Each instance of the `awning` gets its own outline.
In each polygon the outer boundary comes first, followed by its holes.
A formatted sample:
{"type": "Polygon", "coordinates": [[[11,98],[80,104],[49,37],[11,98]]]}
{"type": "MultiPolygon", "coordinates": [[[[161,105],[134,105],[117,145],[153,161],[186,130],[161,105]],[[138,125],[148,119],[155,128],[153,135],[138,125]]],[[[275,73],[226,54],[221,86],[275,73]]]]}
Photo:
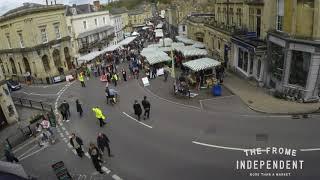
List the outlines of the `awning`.
{"type": "Polygon", "coordinates": [[[170,61],[171,59],[167,54],[162,51],[161,51],[157,48],[145,48],[141,51],[141,55],[145,57],[147,62],[151,65],[157,64],[163,62],[170,61]]]}
{"type": "Polygon", "coordinates": [[[101,53],[101,51],[94,51],[92,52],[87,54],[79,57],[78,59],[78,63],[82,64],[81,63],[90,61],[94,59],[100,55],[101,53]]]}
{"type": "Polygon", "coordinates": [[[128,37],[117,44],[121,45],[120,46],[124,45],[128,45],[129,44],[137,38],[138,37],[134,36],[132,37],[128,37]]]}
{"type": "Polygon", "coordinates": [[[102,53],[111,52],[119,48],[121,46],[118,44],[114,45],[112,45],[105,48],[101,51],[101,55],[102,53]]]}
{"type": "Polygon", "coordinates": [[[208,55],[208,54],[207,50],[203,49],[199,49],[191,46],[174,46],[176,47],[172,47],[176,50],[181,52],[185,57],[198,56],[204,56],[208,55]]]}
{"type": "Polygon", "coordinates": [[[173,42],[173,40],[169,38],[164,38],[164,41],[163,39],[163,38],[159,40],[159,44],[163,46],[163,45],[166,46],[171,46],[173,42]]]}
{"type": "Polygon", "coordinates": [[[182,42],[186,44],[188,44],[192,45],[196,43],[197,41],[192,40],[187,38],[188,37],[180,36],[176,36],[177,41],[182,42]]]}
{"type": "Polygon", "coordinates": [[[109,25],[106,26],[100,27],[95,29],[83,32],[79,34],[77,38],[81,38],[86,37],[90,35],[100,33],[106,31],[110,32],[106,35],[112,35],[110,34],[114,33],[114,27],[109,25]]]}
{"type": "Polygon", "coordinates": [[[208,69],[221,65],[221,62],[218,61],[213,59],[207,58],[200,58],[202,59],[198,59],[190,61],[183,63],[183,65],[187,67],[193,71],[197,72],[203,70],[208,69]]]}

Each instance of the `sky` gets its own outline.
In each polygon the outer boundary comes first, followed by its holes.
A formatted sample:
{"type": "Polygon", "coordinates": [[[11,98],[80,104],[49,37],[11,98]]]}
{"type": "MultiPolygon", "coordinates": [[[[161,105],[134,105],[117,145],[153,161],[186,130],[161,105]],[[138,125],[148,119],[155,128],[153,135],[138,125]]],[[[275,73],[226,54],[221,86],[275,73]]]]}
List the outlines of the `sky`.
{"type": "MultiPolygon", "coordinates": [[[[43,4],[47,3],[46,2],[46,0],[0,0],[1,1],[0,6],[0,16],[9,10],[13,9],[17,7],[22,6],[23,3],[28,2],[43,4]]],[[[80,4],[91,3],[94,1],[92,0],[56,0],[57,3],[62,4],[60,3],[72,5],[73,4],[80,4]]],[[[107,0],[100,0],[101,3],[103,3],[107,2],[107,0]]],[[[49,4],[50,4],[51,1],[54,3],[54,0],[50,0],[48,0],[49,4]]]]}

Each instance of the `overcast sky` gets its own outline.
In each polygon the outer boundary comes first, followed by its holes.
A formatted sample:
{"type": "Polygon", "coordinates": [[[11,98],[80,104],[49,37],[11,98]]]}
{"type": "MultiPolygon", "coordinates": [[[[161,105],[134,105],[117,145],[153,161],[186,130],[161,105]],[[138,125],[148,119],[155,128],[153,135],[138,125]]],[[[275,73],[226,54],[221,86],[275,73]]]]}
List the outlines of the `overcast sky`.
{"type": "MultiPolygon", "coordinates": [[[[1,1],[0,6],[0,15],[5,14],[3,13],[7,12],[7,11],[20,6],[25,2],[30,2],[34,3],[45,4],[46,2],[46,0],[0,0],[1,1]]],[[[94,1],[92,0],[55,0],[58,2],[56,3],[70,4],[70,5],[75,3],[78,4],[92,3],[94,1]]],[[[104,3],[108,0],[100,0],[101,3],[104,3]]],[[[54,4],[54,0],[49,0],[48,1],[50,5],[50,1],[52,1],[54,4]]]]}

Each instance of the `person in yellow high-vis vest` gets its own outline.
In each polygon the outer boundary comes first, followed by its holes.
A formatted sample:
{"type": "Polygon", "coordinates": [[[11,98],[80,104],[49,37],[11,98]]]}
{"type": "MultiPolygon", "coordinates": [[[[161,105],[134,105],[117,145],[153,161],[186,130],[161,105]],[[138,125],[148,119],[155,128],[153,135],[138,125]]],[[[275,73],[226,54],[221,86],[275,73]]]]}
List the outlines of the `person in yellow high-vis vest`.
{"type": "Polygon", "coordinates": [[[96,118],[99,120],[100,126],[101,127],[106,124],[104,121],[106,118],[102,111],[99,107],[95,107],[93,108],[92,109],[92,110],[95,114],[96,118]]]}
{"type": "Polygon", "coordinates": [[[80,73],[78,79],[80,82],[82,87],[85,87],[84,77],[83,73],[80,73]]]}

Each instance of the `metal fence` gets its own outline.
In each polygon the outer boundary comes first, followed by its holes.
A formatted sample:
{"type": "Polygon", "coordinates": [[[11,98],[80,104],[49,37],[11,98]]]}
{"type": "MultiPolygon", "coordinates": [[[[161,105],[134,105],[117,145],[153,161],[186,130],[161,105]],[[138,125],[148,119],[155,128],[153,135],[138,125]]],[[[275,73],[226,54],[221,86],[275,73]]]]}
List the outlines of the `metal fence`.
{"type": "Polygon", "coordinates": [[[19,105],[25,107],[33,108],[45,111],[53,111],[53,108],[51,104],[45,103],[40,101],[36,101],[28,99],[15,97],[12,97],[12,99],[15,105],[19,105]]]}

